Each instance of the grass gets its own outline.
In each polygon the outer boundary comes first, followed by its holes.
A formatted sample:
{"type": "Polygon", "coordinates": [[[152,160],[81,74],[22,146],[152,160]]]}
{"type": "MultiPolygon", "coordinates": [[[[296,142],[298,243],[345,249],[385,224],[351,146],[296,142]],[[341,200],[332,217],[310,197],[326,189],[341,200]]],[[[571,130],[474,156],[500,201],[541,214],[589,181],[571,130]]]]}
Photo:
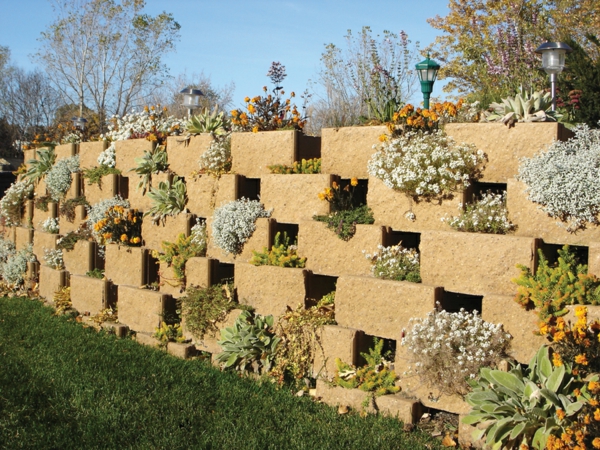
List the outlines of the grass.
{"type": "Polygon", "coordinates": [[[0,298],[0,448],[63,449],[79,448],[200,449],[238,448],[243,449],[441,449],[439,441],[422,433],[404,433],[400,422],[395,419],[371,416],[362,419],[356,414],[338,415],[336,410],[306,398],[299,398],[284,389],[278,391],[273,385],[240,378],[234,373],[222,373],[201,360],[182,361],[155,349],[141,346],[133,341],[94,331],[66,318],[53,316],[52,311],[37,301],[21,298],[0,298]]]}

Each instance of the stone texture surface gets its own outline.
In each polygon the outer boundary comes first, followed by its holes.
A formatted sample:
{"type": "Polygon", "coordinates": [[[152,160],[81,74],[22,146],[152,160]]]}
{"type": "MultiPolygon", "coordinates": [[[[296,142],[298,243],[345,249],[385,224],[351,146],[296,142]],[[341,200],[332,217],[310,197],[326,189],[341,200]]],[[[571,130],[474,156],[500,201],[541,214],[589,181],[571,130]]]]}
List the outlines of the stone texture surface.
{"type": "Polygon", "coordinates": [[[198,170],[199,166],[198,162],[201,155],[207,151],[213,139],[210,134],[206,133],[190,137],[187,141],[184,136],[171,136],[167,138],[167,145],[166,149],[168,154],[169,169],[181,177],[189,178],[191,173],[198,170]]]}
{"type": "Polygon", "coordinates": [[[422,280],[424,284],[442,285],[448,291],[473,295],[498,294],[512,295],[516,289],[512,279],[519,276],[520,271],[515,265],[520,264],[533,268],[534,256],[537,249],[536,240],[532,238],[472,233],[433,231],[425,231],[421,233],[420,251],[422,280]]]}
{"type": "Polygon", "coordinates": [[[34,230],[30,228],[20,227],[15,227],[14,230],[15,235],[14,240],[15,246],[18,251],[24,248],[29,244],[33,243],[33,238],[34,230]]]}
{"type": "Polygon", "coordinates": [[[96,141],[94,142],[88,142],[80,143],[78,147],[78,152],[80,159],[80,168],[87,168],[98,167],[99,165],[97,160],[101,152],[105,150],[108,146],[108,141],[96,141]]]}
{"type": "Polygon", "coordinates": [[[600,277],[600,242],[593,242],[589,244],[588,251],[589,251],[588,255],[588,273],[593,274],[600,277]]]}
{"type": "Polygon", "coordinates": [[[41,209],[35,208],[33,210],[33,214],[32,221],[33,227],[37,230],[41,230],[42,223],[49,218],[58,218],[58,204],[53,202],[49,202],[47,211],[42,211],[41,209]]]}
{"type": "Polygon", "coordinates": [[[159,292],[145,289],[140,289],[136,286],[118,285],[118,309],[119,321],[129,326],[129,328],[137,332],[154,333],[155,329],[159,327],[164,313],[168,306],[169,296],[159,292]]]}
{"type": "Polygon", "coordinates": [[[59,225],[60,233],[63,235],[73,231],[76,231],[87,218],[87,214],[86,209],[84,205],[78,205],[75,209],[75,218],[73,222],[69,222],[64,216],[59,216],[59,225]]]}
{"type": "Polygon", "coordinates": [[[102,310],[108,307],[109,303],[109,288],[107,280],[88,277],[84,275],[79,275],[71,274],[70,278],[71,296],[71,300],[74,308],[81,314],[89,313],[91,315],[96,315],[102,310]]]}
{"type": "Polygon", "coordinates": [[[80,173],[71,173],[71,184],[69,190],[65,194],[64,199],[72,199],[78,197],[82,195],[82,189],[83,179],[80,173]]]}
{"type": "Polygon", "coordinates": [[[364,333],[356,329],[348,328],[336,325],[327,325],[322,327],[320,334],[320,339],[322,350],[315,353],[313,372],[317,378],[331,379],[335,376],[337,369],[334,359],[339,358],[343,361],[349,364],[356,364],[359,356],[359,342],[364,333]]]}
{"type": "MultiPolygon", "coordinates": [[[[502,323],[504,326],[504,330],[512,335],[511,347],[508,354],[521,363],[527,364],[537,351],[542,344],[546,343],[546,338],[535,335],[534,331],[538,330],[538,319],[537,314],[533,311],[527,311],[514,301],[514,295],[484,295],[482,303],[482,312],[481,316],[483,320],[493,323],[502,323]]],[[[514,290],[516,293],[516,284],[514,290]]]]}
{"type": "Polygon", "coordinates": [[[231,140],[232,172],[240,174],[250,178],[259,178],[266,174],[270,174],[269,165],[291,165],[296,160],[297,152],[297,138],[298,132],[293,130],[283,130],[281,131],[268,131],[253,133],[248,132],[240,133],[232,133],[231,140]]]}
{"type": "Polygon", "coordinates": [[[600,242],[600,227],[595,225],[591,225],[586,229],[571,233],[567,231],[565,225],[557,219],[549,217],[544,211],[540,209],[538,204],[528,200],[528,195],[525,191],[526,187],[524,183],[509,178],[507,193],[507,207],[509,214],[509,219],[518,226],[514,235],[521,236],[539,237],[543,239],[545,243],[579,245],[589,245],[595,242],[600,242]]]}
{"type": "Polygon", "coordinates": [[[384,227],[375,225],[357,225],[355,235],[348,241],[344,241],[337,236],[333,230],[328,229],[325,223],[312,221],[303,221],[299,224],[298,247],[298,255],[307,258],[306,268],[318,274],[333,275],[368,275],[372,272],[370,263],[363,254],[363,250],[375,251],[378,245],[383,243],[384,227]]]}
{"type": "Polygon", "coordinates": [[[95,256],[97,250],[97,246],[95,242],[82,240],[77,242],[72,251],[63,250],[63,260],[65,265],[65,269],[69,271],[70,274],[80,275],[84,275],[89,271],[94,270],[95,256]]]}
{"type": "Polygon", "coordinates": [[[189,236],[192,224],[195,223],[193,214],[181,213],[176,216],[169,216],[165,218],[164,222],[153,223],[151,216],[147,216],[143,218],[142,231],[142,238],[145,247],[161,251],[162,249],[162,242],[169,242],[174,243],[182,232],[186,237],[189,236]]]}
{"type": "Polygon", "coordinates": [[[414,424],[418,422],[422,413],[422,407],[421,403],[414,400],[405,398],[401,392],[400,394],[388,395],[384,395],[376,398],[375,400],[379,413],[388,416],[396,417],[405,424],[414,424]]]}
{"type": "Polygon", "coordinates": [[[138,209],[141,211],[147,211],[153,206],[153,202],[150,197],[146,194],[150,191],[150,187],[158,187],[160,182],[172,182],[172,177],[170,173],[164,173],[152,174],[151,180],[147,191],[144,193],[142,189],[137,187],[141,178],[132,172],[125,176],[121,176],[120,183],[128,182],[128,193],[127,197],[130,203],[130,207],[138,209]]]}
{"type": "Polygon", "coordinates": [[[196,349],[194,345],[185,343],[169,342],[167,345],[167,352],[172,355],[179,358],[184,359],[188,359],[196,354],[196,349]]]}
{"type": "Polygon", "coordinates": [[[331,185],[335,177],[327,174],[271,174],[262,176],[261,181],[261,201],[267,209],[273,209],[272,217],[280,222],[289,223],[296,223],[306,220],[311,220],[314,215],[325,215],[330,213],[330,203],[319,199],[318,194],[331,185]]]}
{"type": "Polygon", "coordinates": [[[161,342],[157,339],[152,336],[149,332],[147,333],[139,332],[135,334],[135,339],[139,344],[149,346],[149,347],[160,348],[161,346],[161,342]]]}
{"type": "Polygon", "coordinates": [[[106,254],[105,277],[118,285],[132,285],[137,287],[145,284],[147,271],[146,264],[148,264],[148,253],[145,248],[120,246],[116,244],[108,244],[106,247],[106,254]]]}
{"type": "Polygon", "coordinates": [[[116,164],[116,168],[122,171],[122,173],[126,175],[129,170],[136,167],[135,158],[141,158],[144,154],[145,151],[151,151],[154,145],[153,143],[145,139],[132,139],[128,140],[115,141],[116,151],[115,149],[116,164]]]}
{"type": "Polygon", "coordinates": [[[186,275],[186,284],[192,286],[208,287],[211,283],[211,278],[213,259],[202,257],[193,257],[188,260],[185,267],[186,275]]]}
{"type": "Polygon", "coordinates": [[[30,160],[34,160],[38,158],[37,157],[36,149],[31,149],[27,150],[23,150],[24,158],[23,160],[28,169],[31,167],[28,163],[30,160]]]}
{"type": "Polygon", "coordinates": [[[77,154],[77,144],[62,144],[55,147],[54,151],[56,156],[56,161],[68,158],[77,154]]]}
{"type": "Polygon", "coordinates": [[[273,266],[256,266],[247,263],[235,262],[235,285],[240,303],[252,306],[258,314],[271,315],[278,317],[285,313],[287,305],[294,310],[299,304],[303,304],[306,297],[306,284],[307,270],[295,268],[285,268],[273,266]]]}
{"type": "Polygon", "coordinates": [[[441,301],[443,294],[443,288],[419,283],[414,283],[403,281],[393,281],[361,276],[342,276],[337,280],[335,317],[339,326],[359,329],[370,335],[395,340],[401,338],[402,330],[408,327],[410,317],[424,317],[435,308],[436,301],[441,301]]]}
{"type": "Polygon", "coordinates": [[[41,180],[35,185],[34,190],[34,195],[40,197],[45,196],[47,193],[46,185],[44,180],[41,180]]]}
{"type": "Polygon", "coordinates": [[[446,133],[458,143],[468,143],[473,144],[488,155],[488,161],[484,170],[482,181],[487,182],[506,183],[509,178],[514,178],[517,173],[521,158],[533,156],[548,147],[555,140],[566,140],[573,134],[561,124],[548,122],[544,123],[518,123],[513,127],[508,127],[501,123],[458,123],[448,124],[445,128],[446,133]]]}
{"type": "Polygon", "coordinates": [[[57,241],[60,235],[47,233],[37,230],[34,232],[33,243],[33,252],[37,257],[39,261],[43,261],[45,249],[51,250],[55,250],[57,245],[57,241]]]}
{"type": "Polygon", "coordinates": [[[54,293],[62,287],[67,285],[68,275],[67,271],[63,270],[55,270],[44,264],[41,264],[39,271],[39,295],[49,301],[53,301],[54,293]]]}
{"type": "Polygon", "coordinates": [[[115,335],[120,338],[126,338],[129,332],[129,328],[125,325],[113,322],[105,322],[100,326],[104,329],[115,334],[115,335]]]}
{"type": "MultiPolygon", "coordinates": [[[[457,414],[466,414],[472,409],[459,395],[449,395],[441,394],[435,386],[427,386],[416,376],[403,376],[402,370],[404,366],[398,365],[398,359],[397,357],[396,372],[400,377],[401,392],[407,397],[421,402],[425,407],[437,409],[457,414]]],[[[399,349],[403,349],[398,346],[397,353],[399,349]]]]}
{"type": "Polygon", "coordinates": [[[118,194],[119,192],[120,175],[116,174],[110,174],[102,177],[101,184],[88,184],[87,179],[82,182],[84,194],[89,203],[92,205],[97,203],[104,199],[112,198],[118,194]]]}
{"type": "Polygon", "coordinates": [[[212,215],[215,208],[221,206],[226,203],[236,200],[239,180],[240,176],[235,174],[226,174],[216,178],[210,175],[203,175],[197,179],[186,179],[186,183],[188,198],[188,202],[187,207],[190,212],[200,217],[206,218],[212,215]]]}
{"type": "Polygon", "coordinates": [[[174,298],[178,298],[185,295],[185,285],[179,281],[176,277],[172,267],[168,266],[166,263],[160,262],[159,267],[160,292],[170,295],[174,298]]]}
{"type": "Polygon", "coordinates": [[[455,216],[460,215],[459,204],[465,204],[469,195],[468,191],[457,192],[452,199],[433,201],[421,201],[417,202],[405,194],[389,188],[379,178],[369,177],[368,184],[367,203],[372,210],[375,218],[375,224],[388,226],[396,230],[408,231],[437,230],[451,231],[451,227],[440,219],[449,216],[455,216]],[[405,215],[411,211],[414,215],[414,220],[410,220],[405,215]]]}
{"type": "Polygon", "coordinates": [[[184,336],[188,339],[192,339],[199,351],[204,351],[213,354],[217,354],[221,352],[221,347],[217,344],[221,337],[221,330],[222,330],[228,327],[232,327],[243,310],[235,309],[230,311],[224,319],[215,323],[215,326],[218,331],[209,331],[203,336],[195,337],[186,329],[185,322],[185,316],[182,321],[182,325],[184,336]]]}
{"type": "MultiPolygon", "coordinates": [[[[207,228],[209,237],[209,241],[207,247],[207,256],[227,263],[242,262],[247,262],[253,257],[252,250],[262,251],[263,247],[269,247],[271,240],[271,228],[270,223],[273,219],[263,218],[258,218],[255,224],[256,228],[252,235],[245,244],[241,254],[237,255],[228,254],[214,244],[212,237],[212,217],[207,218],[207,228]]],[[[306,256],[302,254],[300,256],[306,256]]]]}
{"type": "Polygon", "coordinates": [[[368,178],[367,164],[374,152],[373,145],[379,144],[379,137],[383,134],[389,134],[386,126],[365,126],[360,127],[326,128],[322,129],[322,134],[321,153],[322,161],[321,172],[327,174],[336,174],[343,178],[350,178],[354,177],[363,178],[368,178]]]}
{"type": "Polygon", "coordinates": [[[377,412],[371,403],[365,408],[362,404],[369,395],[367,392],[357,389],[349,389],[338,386],[332,386],[320,378],[317,382],[316,396],[320,398],[322,402],[334,407],[341,406],[346,406],[357,412],[363,411],[363,409],[368,412],[373,414],[377,412]]]}
{"type": "Polygon", "coordinates": [[[34,201],[32,200],[28,200],[24,202],[24,203],[21,214],[21,226],[26,226],[32,223],[34,212],[34,201]]]}

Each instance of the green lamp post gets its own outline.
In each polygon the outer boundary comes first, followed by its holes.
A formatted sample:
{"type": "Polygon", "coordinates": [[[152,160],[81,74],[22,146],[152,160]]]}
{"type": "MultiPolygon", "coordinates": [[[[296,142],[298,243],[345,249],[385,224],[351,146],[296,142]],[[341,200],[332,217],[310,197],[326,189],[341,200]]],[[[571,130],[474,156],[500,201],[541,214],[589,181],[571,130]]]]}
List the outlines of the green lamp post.
{"type": "Polygon", "coordinates": [[[436,62],[430,59],[428,54],[426,61],[425,60],[415,65],[420,82],[423,95],[424,108],[429,110],[429,105],[430,95],[440,67],[436,62]]]}

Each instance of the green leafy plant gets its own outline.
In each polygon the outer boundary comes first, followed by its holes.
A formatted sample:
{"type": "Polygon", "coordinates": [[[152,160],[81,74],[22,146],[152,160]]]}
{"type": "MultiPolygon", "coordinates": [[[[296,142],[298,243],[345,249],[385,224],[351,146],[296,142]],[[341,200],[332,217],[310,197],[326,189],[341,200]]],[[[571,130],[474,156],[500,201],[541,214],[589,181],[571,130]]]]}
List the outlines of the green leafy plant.
{"type": "Polygon", "coordinates": [[[231,127],[230,120],[224,116],[224,111],[218,112],[218,107],[215,107],[211,113],[208,108],[204,108],[200,113],[191,117],[184,125],[185,131],[191,134],[209,133],[214,136],[219,136],[227,134],[231,127]]]}
{"type": "Polygon", "coordinates": [[[182,331],[180,324],[168,324],[162,321],[161,326],[155,329],[153,337],[159,340],[161,344],[161,346],[166,347],[169,342],[179,342],[177,343],[185,342],[185,338],[182,331]]]}
{"type": "Polygon", "coordinates": [[[29,168],[23,178],[26,179],[35,184],[43,178],[51,169],[55,162],[56,158],[53,146],[48,148],[43,148],[36,151],[37,159],[32,159],[27,162],[29,168]]]}
{"type": "Polygon", "coordinates": [[[313,216],[313,221],[314,220],[326,223],[328,228],[334,231],[339,238],[345,241],[351,240],[355,233],[357,224],[374,224],[374,219],[373,214],[370,208],[366,204],[353,209],[341,211],[335,211],[328,215],[317,215],[313,216]]]}
{"type": "Polygon", "coordinates": [[[408,281],[417,283],[421,282],[420,272],[419,253],[413,249],[407,249],[399,245],[387,247],[378,244],[378,251],[372,255],[365,252],[365,257],[370,260],[372,266],[371,269],[374,276],[378,278],[400,281],[408,281]]]}
{"type": "Polygon", "coordinates": [[[68,199],[60,202],[59,215],[65,218],[69,222],[73,223],[75,219],[75,210],[77,206],[84,206],[88,207],[89,203],[85,197],[86,196],[79,196],[77,197],[68,199]]]}
{"type": "Polygon", "coordinates": [[[104,270],[103,270],[99,268],[94,268],[93,270],[89,271],[87,271],[85,275],[91,278],[102,279],[104,278],[104,270]]]}
{"type": "Polygon", "coordinates": [[[92,237],[92,233],[85,226],[79,229],[68,233],[57,240],[57,249],[65,250],[70,251],[74,249],[76,243],[81,240],[90,240],[92,237]]]}
{"type": "Polygon", "coordinates": [[[302,258],[297,255],[297,244],[291,245],[289,243],[289,238],[285,231],[282,239],[280,231],[275,236],[274,244],[269,251],[265,246],[262,252],[253,251],[253,256],[249,262],[255,266],[268,265],[283,267],[305,268],[306,258],[302,258]]]}
{"type": "Polygon", "coordinates": [[[282,165],[273,165],[267,167],[273,174],[317,174],[321,173],[321,158],[313,158],[308,160],[303,158],[301,161],[295,161],[292,166],[282,165]]]}
{"type": "Polygon", "coordinates": [[[169,216],[175,216],[185,211],[185,206],[188,200],[187,194],[186,185],[183,179],[175,176],[172,182],[165,181],[161,181],[157,188],[151,187],[147,196],[153,201],[153,205],[144,214],[144,216],[151,215],[154,222],[163,221],[169,216]]]}
{"type": "Polygon", "coordinates": [[[487,112],[484,112],[483,119],[489,122],[500,122],[510,126],[517,122],[533,122],[556,121],[556,116],[551,112],[552,102],[552,96],[550,92],[526,90],[521,87],[515,97],[502,99],[502,103],[491,103],[487,112]]]}
{"type": "MultiPolygon", "coordinates": [[[[493,449],[505,448],[510,449],[523,448],[518,445],[526,445],[539,450],[545,449],[550,435],[559,435],[577,420],[578,413],[583,407],[590,396],[585,383],[579,383],[565,366],[554,367],[551,362],[550,351],[546,346],[542,346],[530,362],[527,370],[518,365],[508,372],[484,368],[480,369],[479,380],[472,382],[473,391],[466,396],[466,400],[472,407],[472,411],[463,419],[463,423],[472,425],[481,423],[483,428],[475,432],[473,438],[478,439],[485,436],[486,444],[493,449]],[[576,387],[578,395],[572,395],[576,387]]],[[[597,374],[592,380],[598,381],[597,374]]]]}
{"type": "Polygon", "coordinates": [[[34,207],[39,210],[44,212],[48,212],[49,207],[49,203],[52,202],[52,197],[49,195],[45,195],[41,196],[36,196],[34,200],[34,207]]]}
{"type": "Polygon", "coordinates": [[[121,170],[105,165],[101,165],[97,167],[83,169],[83,178],[87,180],[87,185],[97,185],[98,187],[102,187],[102,178],[108,175],[113,174],[121,174],[121,170]]]}
{"type": "MultiPolygon", "coordinates": [[[[188,260],[193,257],[205,256],[206,252],[206,245],[203,246],[196,243],[192,235],[186,237],[184,233],[180,233],[174,243],[163,241],[161,245],[163,252],[152,251],[152,256],[172,268],[175,276],[175,280],[166,280],[167,283],[176,286],[185,286],[185,266],[188,260]]],[[[161,276],[161,280],[165,278],[161,276]]]]}
{"type": "Polygon", "coordinates": [[[160,145],[149,151],[145,151],[143,157],[135,159],[137,167],[130,169],[130,171],[134,171],[140,178],[137,188],[142,190],[142,195],[144,195],[151,184],[151,180],[152,174],[157,174],[160,172],[166,172],[168,169],[168,155],[164,146],[160,145]]]}
{"type": "Polygon", "coordinates": [[[224,369],[233,368],[238,371],[245,372],[252,367],[255,373],[268,373],[273,365],[276,348],[281,339],[276,336],[273,329],[274,319],[272,315],[266,316],[256,315],[243,310],[232,327],[227,327],[221,331],[221,339],[218,343],[223,351],[217,355],[216,361],[220,363],[224,369]]]}
{"type": "Polygon", "coordinates": [[[559,256],[557,262],[553,267],[549,265],[541,250],[538,250],[539,262],[535,276],[528,267],[521,265],[516,266],[521,270],[520,277],[512,280],[518,285],[515,301],[525,308],[535,308],[541,322],[553,324],[557,318],[568,313],[567,305],[577,304],[600,305],[600,280],[595,275],[587,273],[587,265],[578,264],[576,255],[569,250],[569,246],[565,246],[558,251],[559,256]]]}

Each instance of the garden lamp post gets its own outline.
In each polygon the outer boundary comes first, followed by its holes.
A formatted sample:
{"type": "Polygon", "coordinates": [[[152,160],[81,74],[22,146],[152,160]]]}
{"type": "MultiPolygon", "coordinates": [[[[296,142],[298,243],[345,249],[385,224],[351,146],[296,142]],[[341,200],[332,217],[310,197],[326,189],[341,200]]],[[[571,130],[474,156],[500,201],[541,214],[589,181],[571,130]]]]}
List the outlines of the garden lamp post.
{"type": "Polygon", "coordinates": [[[415,65],[421,86],[421,89],[423,96],[424,109],[429,109],[429,105],[430,95],[440,67],[440,65],[434,61],[430,59],[428,55],[426,60],[425,60],[415,65]]]}
{"type": "Polygon", "coordinates": [[[565,55],[573,50],[566,44],[561,42],[546,42],[538,47],[535,52],[542,55],[542,67],[546,73],[550,75],[552,102],[552,111],[556,111],[556,88],[557,74],[563,70],[565,65],[565,55]]]}
{"type": "Polygon", "coordinates": [[[192,113],[193,109],[199,107],[200,103],[200,97],[204,95],[199,89],[194,89],[190,87],[186,87],[180,91],[180,94],[183,94],[183,101],[182,106],[187,107],[188,111],[188,119],[191,118],[192,113]]]}
{"type": "Polygon", "coordinates": [[[80,131],[84,131],[87,121],[83,116],[83,100],[81,100],[79,107],[79,116],[75,116],[71,118],[74,127],[80,131]]]}

